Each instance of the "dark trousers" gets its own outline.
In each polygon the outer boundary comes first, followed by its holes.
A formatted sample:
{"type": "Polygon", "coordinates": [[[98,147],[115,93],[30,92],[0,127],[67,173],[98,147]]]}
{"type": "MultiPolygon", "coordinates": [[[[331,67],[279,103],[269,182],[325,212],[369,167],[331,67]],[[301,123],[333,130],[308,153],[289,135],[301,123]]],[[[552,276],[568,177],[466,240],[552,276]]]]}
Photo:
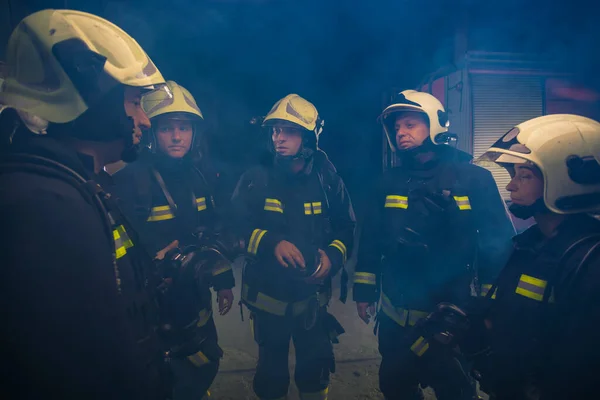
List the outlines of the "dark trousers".
{"type": "Polygon", "coordinates": [[[197,358],[197,363],[202,363],[200,366],[196,365],[187,358],[175,358],[171,360],[171,369],[173,373],[174,382],[173,393],[173,400],[199,400],[204,398],[208,390],[212,384],[217,374],[219,368],[220,350],[217,343],[217,332],[213,318],[211,316],[206,325],[201,328],[204,339],[201,358],[197,358]]]}
{"type": "Polygon", "coordinates": [[[434,343],[419,357],[411,350],[411,346],[415,340],[407,336],[409,328],[403,328],[380,311],[378,316],[379,324],[379,350],[382,357],[379,373],[380,389],[387,400],[404,400],[423,399],[423,394],[420,387],[432,386],[438,400],[468,400],[477,399],[474,382],[460,357],[442,349],[434,343]]]}
{"type": "Polygon", "coordinates": [[[327,389],[330,381],[330,373],[335,371],[335,363],[332,344],[325,322],[325,308],[318,312],[316,321],[312,327],[306,330],[306,319],[303,315],[296,317],[282,317],[260,311],[252,312],[251,316],[255,340],[259,346],[259,357],[253,384],[254,390],[257,396],[262,399],[278,399],[287,395],[290,381],[290,375],[288,367],[289,343],[292,338],[295,347],[296,363],[294,378],[301,395],[314,395],[327,389]]]}

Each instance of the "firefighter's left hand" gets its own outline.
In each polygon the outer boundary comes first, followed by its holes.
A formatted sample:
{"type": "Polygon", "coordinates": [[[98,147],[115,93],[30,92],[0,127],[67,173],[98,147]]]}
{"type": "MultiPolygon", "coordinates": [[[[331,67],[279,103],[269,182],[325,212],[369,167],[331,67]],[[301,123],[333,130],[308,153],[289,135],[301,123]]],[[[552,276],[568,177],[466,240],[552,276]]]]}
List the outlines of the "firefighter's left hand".
{"type": "Polygon", "coordinates": [[[218,300],[219,312],[220,315],[225,315],[231,310],[233,303],[234,297],[233,293],[231,289],[223,289],[218,291],[217,296],[218,300]]]}
{"type": "Polygon", "coordinates": [[[310,279],[311,283],[317,283],[321,281],[326,278],[329,274],[331,270],[332,265],[330,260],[327,255],[323,250],[319,249],[321,268],[317,274],[316,274],[310,279]]]}

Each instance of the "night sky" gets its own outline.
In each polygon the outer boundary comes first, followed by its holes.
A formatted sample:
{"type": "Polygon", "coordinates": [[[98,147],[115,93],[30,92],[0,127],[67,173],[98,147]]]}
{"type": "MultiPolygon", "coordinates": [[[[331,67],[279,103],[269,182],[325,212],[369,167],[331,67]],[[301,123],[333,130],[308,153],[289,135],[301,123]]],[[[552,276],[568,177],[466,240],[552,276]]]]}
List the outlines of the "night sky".
{"type": "Polygon", "coordinates": [[[120,1],[80,0],[63,1],[11,0],[11,8],[18,21],[25,13],[48,7],[78,9],[95,13],[116,23],[138,40],[167,79],[174,80],[188,88],[196,98],[210,127],[212,156],[230,165],[234,174],[256,158],[260,132],[249,127],[248,121],[254,115],[265,115],[275,101],[289,93],[296,92],[315,104],[326,124],[320,143],[347,182],[356,203],[361,203],[364,184],[381,170],[381,130],[375,121],[382,108],[382,93],[392,87],[415,88],[427,74],[454,61],[454,32],[459,28],[467,32],[469,49],[502,52],[527,52],[555,62],[589,86],[600,88],[600,57],[599,6],[580,7],[573,1],[559,3],[530,1],[430,0],[414,1],[398,0],[344,1],[226,0],[216,1],[168,0],[120,1]]]}

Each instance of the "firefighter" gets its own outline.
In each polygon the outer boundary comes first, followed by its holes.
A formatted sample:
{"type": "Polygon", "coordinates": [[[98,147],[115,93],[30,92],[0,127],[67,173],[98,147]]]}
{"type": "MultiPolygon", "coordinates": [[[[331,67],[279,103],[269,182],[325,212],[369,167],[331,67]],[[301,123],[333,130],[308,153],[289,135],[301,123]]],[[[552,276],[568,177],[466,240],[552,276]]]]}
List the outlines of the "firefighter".
{"type": "Polygon", "coordinates": [[[106,164],[121,160],[134,161],[142,130],[151,125],[140,105],[142,92],[160,89],[165,83],[161,74],[138,43],[125,32],[110,22],[94,15],[77,11],[48,9],[31,14],[22,20],[11,34],[7,49],[8,74],[0,92],[0,103],[5,108],[0,117],[4,137],[11,138],[12,147],[0,158],[0,201],[2,272],[1,303],[4,311],[2,345],[4,371],[1,385],[10,398],[115,399],[165,399],[168,395],[163,359],[155,332],[155,311],[149,286],[153,280],[147,257],[111,197],[97,182],[105,178],[102,168],[106,164]]]}
{"type": "Polygon", "coordinates": [[[396,95],[393,103],[384,110],[380,117],[391,149],[399,159],[400,166],[387,171],[377,184],[361,230],[353,293],[359,315],[367,324],[375,312],[375,304],[381,300],[378,316],[379,348],[382,358],[379,374],[381,391],[387,399],[422,399],[421,387],[432,386],[438,399],[470,399],[475,397],[472,380],[460,369],[459,358],[449,351],[448,357],[433,357],[437,346],[430,345],[422,335],[415,335],[414,325],[423,317],[428,315],[439,302],[448,302],[463,305],[486,290],[494,274],[499,271],[507,257],[514,230],[493,178],[487,170],[470,164],[470,156],[444,143],[448,140],[448,116],[442,104],[431,94],[407,90],[396,95]]]}
{"type": "Polygon", "coordinates": [[[514,238],[514,252],[488,295],[490,307],[484,315],[486,343],[489,347],[485,357],[477,358],[475,368],[482,376],[481,387],[496,399],[574,399],[597,398],[597,377],[600,370],[600,349],[597,342],[597,330],[600,325],[600,222],[587,213],[600,211],[600,123],[582,116],[559,114],[535,118],[515,126],[499,140],[478,160],[482,163],[492,161],[507,169],[512,178],[507,186],[512,202],[509,210],[519,219],[534,217],[536,224],[514,238]]]}
{"type": "MultiPolygon", "coordinates": [[[[192,155],[196,146],[201,141],[203,116],[190,92],[173,81],[167,81],[170,94],[160,91],[143,96],[142,105],[152,123],[152,128],[147,132],[150,148],[139,161],[128,165],[114,175],[123,209],[139,232],[141,241],[154,254],[166,247],[175,240],[181,249],[199,242],[198,234],[221,233],[220,219],[216,211],[212,190],[201,171],[196,168],[192,155]]],[[[233,303],[234,278],[230,263],[223,261],[212,267],[212,274],[199,280],[199,285],[188,287],[188,282],[174,287],[180,302],[173,310],[178,314],[171,325],[171,337],[178,331],[169,346],[183,348],[171,353],[171,365],[175,374],[174,399],[200,399],[205,395],[217,373],[222,352],[217,342],[217,333],[213,317],[210,284],[218,293],[218,308],[221,315],[227,314],[233,303]]]]}
{"type": "Polygon", "coordinates": [[[241,176],[232,198],[241,235],[246,242],[248,259],[243,274],[242,301],[251,311],[251,323],[255,340],[259,347],[259,357],[253,387],[257,396],[262,399],[286,399],[289,383],[288,358],[290,338],[294,341],[296,358],[295,381],[302,399],[327,399],[330,375],[335,369],[332,341],[336,342],[343,329],[326,308],[331,296],[331,278],[341,270],[352,249],[355,224],[355,216],[345,185],[326,155],[317,145],[323,124],[314,105],[296,94],[290,94],[277,102],[264,119],[262,125],[271,137],[269,147],[274,155],[271,163],[252,168],[241,176]]]}

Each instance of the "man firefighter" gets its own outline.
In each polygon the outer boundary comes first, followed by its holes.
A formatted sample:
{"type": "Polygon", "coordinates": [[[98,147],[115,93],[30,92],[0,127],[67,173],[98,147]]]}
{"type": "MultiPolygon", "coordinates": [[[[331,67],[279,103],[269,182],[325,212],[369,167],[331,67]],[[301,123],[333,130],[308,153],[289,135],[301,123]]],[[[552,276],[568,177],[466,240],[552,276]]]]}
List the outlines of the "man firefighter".
{"type": "Polygon", "coordinates": [[[470,352],[482,355],[475,358],[475,369],[480,372],[482,389],[498,400],[553,399],[580,399],[597,397],[597,377],[600,372],[600,348],[597,341],[597,330],[600,323],[600,222],[587,213],[600,211],[600,123],[582,116],[559,114],[539,117],[517,125],[496,142],[478,161],[482,163],[492,161],[507,169],[512,178],[506,189],[511,193],[512,204],[509,210],[518,218],[526,219],[534,217],[536,224],[514,238],[514,251],[488,295],[489,308],[483,315],[483,329],[476,329],[477,315],[471,317],[474,332],[483,333],[484,341],[467,337],[466,344],[483,343],[488,345],[470,352]]]}
{"type": "MultiPolygon", "coordinates": [[[[211,188],[200,170],[195,167],[195,148],[201,140],[203,116],[190,92],[173,81],[167,81],[170,92],[153,92],[143,97],[142,105],[152,123],[152,128],[147,132],[151,150],[144,153],[138,162],[126,166],[114,175],[123,209],[139,232],[142,243],[154,254],[165,248],[175,240],[181,248],[197,244],[203,239],[197,235],[224,235],[211,188]]],[[[201,276],[191,282],[179,282],[172,287],[175,305],[172,312],[167,341],[171,349],[171,365],[175,376],[174,399],[200,399],[205,395],[217,373],[222,351],[217,344],[217,333],[212,314],[211,284],[218,293],[219,312],[222,316],[229,311],[233,303],[234,278],[230,263],[224,258],[217,258],[207,276],[201,276]]]]}
{"type": "Polygon", "coordinates": [[[393,103],[384,110],[380,117],[391,149],[399,159],[401,165],[385,173],[377,184],[361,233],[353,293],[359,315],[366,323],[375,312],[375,303],[382,300],[377,317],[379,333],[379,348],[382,358],[379,374],[381,391],[387,399],[420,399],[423,395],[420,387],[432,386],[438,399],[472,399],[476,396],[472,379],[461,369],[459,356],[450,351],[443,357],[432,357],[438,352],[434,343],[430,343],[417,332],[416,323],[431,312],[437,304],[444,301],[462,305],[488,288],[492,278],[506,260],[514,230],[491,174],[483,168],[469,164],[470,156],[446,144],[449,121],[443,106],[432,94],[407,90],[398,94],[393,103]]]}
{"type": "Polygon", "coordinates": [[[94,15],[73,10],[42,10],[23,19],[11,34],[7,50],[8,74],[0,92],[2,136],[14,144],[0,158],[0,219],[3,286],[0,295],[4,311],[2,349],[4,366],[3,387],[11,398],[109,399],[165,399],[169,394],[163,371],[163,359],[155,332],[156,322],[153,297],[150,291],[153,282],[152,265],[112,198],[98,183],[105,179],[102,168],[109,163],[134,160],[143,130],[151,125],[140,105],[142,93],[158,89],[165,84],[163,77],[138,43],[116,25],[94,15]]]}
{"type": "Polygon", "coordinates": [[[262,399],[286,399],[289,383],[288,358],[290,337],[294,342],[296,353],[295,381],[302,399],[327,399],[330,374],[335,368],[332,344],[344,330],[326,309],[331,293],[331,278],[342,268],[352,249],[355,224],[355,217],[349,196],[344,184],[324,152],[318,148],[318,140],[323,124],[314,105],[296,94],[290,94],[277,102],[264,119],[263,126],[271,136],[270,147],[274,153],[272,163],[249,170],[240,178],[232,199],[239,226],[247,247],[248,259],[243,278],[242,301],[251,311],[251,320],[255,340],[259,346],[259,357],[254,383],[254,392],[262,399]]]}

